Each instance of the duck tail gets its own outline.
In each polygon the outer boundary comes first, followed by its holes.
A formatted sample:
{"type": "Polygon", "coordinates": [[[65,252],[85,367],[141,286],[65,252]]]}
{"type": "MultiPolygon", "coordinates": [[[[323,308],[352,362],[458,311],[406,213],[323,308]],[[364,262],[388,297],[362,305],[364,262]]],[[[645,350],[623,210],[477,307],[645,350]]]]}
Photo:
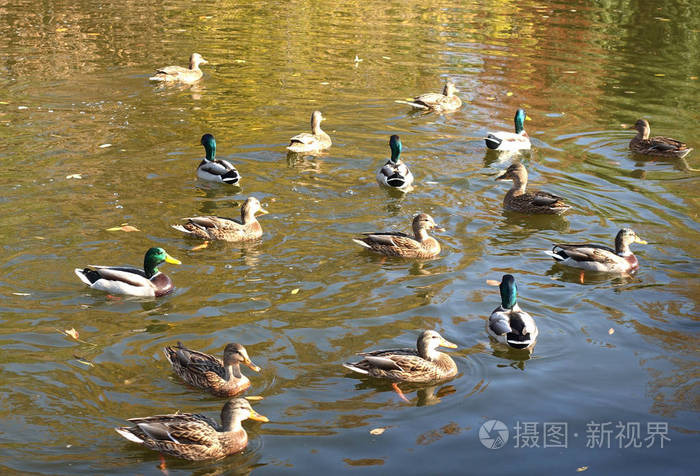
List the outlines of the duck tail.
{"type": "Polygon", "coordinates": [[[221,176],[221,177],[222,182],[233,185],[239,184],[238,183],[240,179],[240,175],[237,170],[234,169],[229,171],[225,174],[221,176]]]}
{"type": "Polygon", "coordinates": [[[485,139],[486,147],[492,150],[497,150],[500,145],[501,145],[502,141],[503,140],[499,138],[492,134],[488,134],[488,135],[485,139]]]}
{"type": "Polygon", "coordinates": [[[127,427],[114,427],[115,431],[123,437],[128,440],[137,443],[142,444],[145,442],[132,433],[131,433],[127,427]]]}
{"type": "Polygon", "coordinates": [[[429,109],[429,107],[423,104],[418,103],[409,101],[399,100],[395,100],[396,103],[405,104],[406,104],[418,109],[429,109]]]}
{"type": "Polygon", "coordinates": [[[566,258],[560,254],[559,253],[554,251],[556,247],[556,245],[552,248],[551,252],[550,250],[543,250],[544,253],[552,258],[557,261],[562,261],[566,258]]]}
{"type": "Polygon", "coordinates": [[[355,372],[362,374],[367,375],[369,374],[367,370],[358,367],[354,364],[350,363],[343,363],[342,366],[354,372],[355,372]]]}
{"type": "Polygon", "coordinates": [[[371,246],[364,241],[359,239],[354,239],[353,237],[353,241],[361,246],[365,248],[371,249],[371,246]]]}

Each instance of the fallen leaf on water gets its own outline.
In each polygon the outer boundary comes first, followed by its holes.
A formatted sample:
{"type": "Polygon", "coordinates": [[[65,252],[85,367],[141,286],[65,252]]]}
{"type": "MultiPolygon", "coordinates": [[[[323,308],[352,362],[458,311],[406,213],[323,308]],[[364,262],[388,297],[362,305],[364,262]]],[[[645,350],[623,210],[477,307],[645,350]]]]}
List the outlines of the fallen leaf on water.
{"type": "Polygon", "coordinates": [[[391,60],[391,57],[387,56],[382,56],[383,59],[387,60],[391,60]]]}
{"type": "Polygon", "coordinates": [[[106,231],[119,231],[130,232],[134,232],[141,231],[137,228],[133,226],[127,224],[129,223],[125,223],[119,226],[113,227],[106,229],[106,231]]]}
{"type": "Polygon", "coordinates": [[[610,335],[614,334],[615,330],[612,328],[611,327],[608,331],[609,336],[610,335]]]}
{"type": "Polygon", "coordinates": [[[373,429],[372,429],[368,432],[372,435],[379,435],[383,434],[386,430],[386,428],[375,428],[373,429]]]}
{"type": "Polygon", "coordinates": [[[34,236],[35,239],[41,240],[45,240],[45,237],[39,236],[34,236]]]}
{"type": "Polygon", "coordinates": [[[73,354],[73,357],[79,362],[90,367],[95,367],[95,365],[91,362],[75,354],[73,354]]]}
{"type": "Polygon", "coordinates": [[[654,76],[659,77],[663,77],[666,75],[662,73],[657,73],[655,74],[654,75],[654,76]]]}
{"type": "Polygon", "coordinates": [[[246,63],[246,60],[239,59],[235,59],[234,62],[237,63],[246,63]]]}
{"type": "Polygon", "coordinates": [[[68,30],[67,28],[58,28],[54,31],[59,32],[64,32],[68,30]]]}
{"type": "Polygon", "coordinates": [[[490,101],[493,101],[497,98],[493,97],[487,97],[486,99],[490,101]]]}
{"type": "Polygon", "coordinates": [[[66,176],[66,179],[82,179],[82,178],[81,174],[71,174],[66,176]]]}
{"type": "Polygon", "coordinates": [[[509,91],[506,93],[506,97],[507,95],[508,97],[513,96],[513,92],[509,91]]]}
{"type": "Polygon", "coordinates": [[[486,284],[492,286],[499,286],[500,284],[500,282],[496,280],[488,279],[487,281],[486,279],[486,284]]]}
{"type": "Polygon", "coordinates": [[[18,296],[29,296],[32,294],[28,293],[18,292],[14,292],[11,294],[18,296]]]}
{"type": "Polygon", "coordinates": [[[100,145],[99,144],[99,148],[107,148],[112,146],[112,144],[110,143],[105,143],[100,145]]]}
{"type": "Polygon", "coordinates": [[[257,395],[253,395],[251,396],[247,396],[243,397],[247,400],[252,401],[260,401],[264,399],[264,397],[262,396],[257,395]]]}
{"type": "Polygon", "coordinates": [[[77,340],[78,340],[79,336],[79,333],[73,328],[64,331],[66,335],[68,335],[77,340]]]}
{"type": "Polygon", "coordinates": [[[582,472],[587,470],[588,468],[588,466],[584,466],[577,468],[576,472],[582,472]]]}
{"type": "Polygon", "coordinates": [[[197,251],[202,249],[206,249],[209,245],[209,243],[210,242],[206,241],[205,242],[192,248],[191,247],[191,251],[197,251]]]}
{"type": "Polygon", "coordinates": [[[296,288],[290,291],[291,294],[294,295],[299,294],[297,293],[301,290],[298,288],[296,288]]]}

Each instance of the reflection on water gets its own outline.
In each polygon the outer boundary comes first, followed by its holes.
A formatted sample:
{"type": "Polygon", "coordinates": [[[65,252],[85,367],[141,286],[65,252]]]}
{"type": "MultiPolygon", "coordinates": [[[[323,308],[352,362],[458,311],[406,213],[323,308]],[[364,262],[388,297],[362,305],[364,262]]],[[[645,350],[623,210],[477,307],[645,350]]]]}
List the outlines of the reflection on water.
{"type": "Polygon", "coordinates": [[[262,369],[248,393],[266,397],[256,407],[272,421],[264,426],[245,423],[252,440],[245,452],[217,462],[192,463],[167,459],[170,474],[313,473],[330,466],[340,471],[425,472],[464,472],[464,463],[508,472],[515,458],[532,473],[587,466],[612,473],[619,465],[610,452],[585,447],[585,424],[591,421],[665,421],[672,441],[664,448],[619,449],[627,468],[642,475],[686,470],[695,444],[697,354],[693,338],[699,297],[697,112],[700,6],[695,2],[569,1],[391,2],[214,2],[33,2],[0,0],[0,172],[3,258],[0,263],[1,435],[0,469],[5,473],[82,474],[154,473],[159,455],[123,441],[111,430],[130,416],[184,411],[217,415],[222,402],[174,381],[160,349],[179,340],[198,349],[219,350],[230,341],[242,342],[262,369]],[[387,346],[412,347],[417,330],[434,328],[461,348],[452,353],[461,374],[436,387],[405,388],[409,406],[387,385],[346,375],[340,364],[356,351],[387,346]],[[71,270],[87,263],[129,263],[149,246],[162,246],[184,263],[168,272],[177,289],[159,300],[113,298],[84,288],[71,270]],[[632,277],[584,273],[555,265],[542,251],[558,241],[607,243],[622,226],[631,226],[651,244],[635,250],[641,267],[632,277]],[[483,281],[511,272],[521,285],[523,307],[536,318],[541,333],[532,355],[498,349],[488,341],[483,324],[497,303],[483,281]],[[410,217],[429,212],[447,231],[436,235],[444,251],[432,261],[391,260],[361,251],[351,238],[373,229],[410,231],[410,217]],[[209,214],[237,217],[246,197],[257,196],[271,212],[262,219],[263,239],[245,244],[210,243],[206,248],[169,228],[183,217],[209,214]],[[540,422],[569,421],[569,448],[546,453],[509,447],[490,453],[478,441],[479,426],[487,419],[540,422]],[[565,216],[527,217],[502,211],[506,187],[492,179],[516,159],[526,164],[533,187],[562,195],[573,207],[565,216]],[[679,161],[646,159],[629,153],[630,125],[640,117],[650,119],[656,133],[685,139],[696,151],[679,161]],[[418,181],[407,194],[378,188],[374,173],[387,157],[386,138],[395,133],[406,139],[406,156],[418,181]],[[234,162],[244,178],[239,188],[203,182],[194,173],[203,153],[197,139],[207,131],[220,138],[223,157],[234,162]],[[512,111],[527,108],[533,151],[513,157],[485,152],[483,138],[489,130],[512,130],[512,111]],[[285,148],[307,113],[323,109],[333,146],[318,156],[289,156],[285,148]],[[203,80],[192,86],[153,85],[147,79],[155,67],[173,62],[195,50],[210,60],[203,80]],[[448,78],[455,82],[464,106],[452,114],[423,114],[393,101],[434,89],[448,78]],[[139,233],[105,231],[123,222],[139,228],[139,233]],[[369,435],[372,428],[387,428],[382,435],[369,435]],[[64,334],[73,327],[80,341],[64,334]]]}

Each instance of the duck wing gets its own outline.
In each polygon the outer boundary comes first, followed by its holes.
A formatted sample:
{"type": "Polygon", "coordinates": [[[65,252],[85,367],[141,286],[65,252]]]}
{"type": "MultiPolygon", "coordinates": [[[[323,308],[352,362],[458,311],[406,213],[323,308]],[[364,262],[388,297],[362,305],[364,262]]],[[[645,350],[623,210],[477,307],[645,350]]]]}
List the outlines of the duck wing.
{"type": "Polygon", "coordinates": [[[90,266],[91,270],[99,275],[99,279],[103,279],[123,282],[133,286],[151,286],[150,279],[146,278],[145,273],[143,270],[133,267],[90,266]]]}
{"type": "Polygon", "coordinates": [[[620,257],[614,252],[616,251],[606,246],[587,244],[555,244],[552,249],[552,251],[561,256],[570,258],[576,261],[582,262],[586,261],[603,262],[607,262],[614,261],[620,257]]]}

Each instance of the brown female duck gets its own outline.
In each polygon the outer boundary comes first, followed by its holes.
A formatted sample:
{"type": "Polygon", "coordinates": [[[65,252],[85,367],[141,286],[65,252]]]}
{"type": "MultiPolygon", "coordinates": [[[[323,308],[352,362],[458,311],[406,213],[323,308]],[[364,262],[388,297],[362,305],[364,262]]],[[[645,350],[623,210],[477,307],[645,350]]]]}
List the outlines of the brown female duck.
{"type": "Polygon", "coordinates": [[[269,422],[268,418],[254,411],[247,400],[243,398],[228,400],[222,409],[220,426],[213,420],[201,414],[180,413],[128,419],[135,426],[127,427],[118,427],[114,430],[128,440],[140,444],[157,451],[188,460],[195,461],[221,458],[241,451],[247,446],[248,435],[241,425],[242,420],[249,419],[262,422],[269,422]]]}
{"type": "Polygon", "coordinates": [[[686,144],[680,141],[670,138],[660,136],[650,137],[650,127],[649,122],[643,119],[639,119],[635,124],[635,128],[637,132],[636,136],[630,141],[629,148],[634,152],[639,154],[673,158],[682,158],[692,151],[692,148],[688,148],[686,144]]]}
{"type": "Polygon", "coordinates": [[[408,104],[417,109],[431,110],[437,112],[451,112],[460,108],[462,104],[461,99],[455,94],[458,90],[452,81],[447,81],[443,89],[443,93],[428,93],[417,96],[411,101],[403,101],[399,100],[395,102],[408,104]]]}
{"type": "Polygon", "coordinates": [[[528,179],[528,174],[526,168],[520,163],[513,163],[506,171],[494,180],[513,180],[513,186],[504,197],[503,204],[504,209],[517,212],[531,214],[562,214],[570,208],[560,197],[543,191],[526,191],[528,179]]]}
{"type": "Polygon", "coordinates": [[[209,64],[199,53],[193,53],[190,58],[189,68],[185,68],[180,66],[168,66],[157,70],[154,76],[153,76],[148,79],[152,81],[169,82],[193,83],[202,78],[203,74],[199,67],[200,64],[209,64]]]}
{"type": "Polygon", "coordinates": [[[412,225],[414,237],[398,232],[390,232],[364,233],[364,238],[354,239],[352,240],[362,246],[375,252],[389,256],[397,257],[427,259],[436,257],[440,254],[441,248],[439,242],[434,238],[428,235],[428,231],[434,229],[444,232],[444,228],[439,228],[430,215],[422,213],[416,216],[413,221],[412,225]]]}
{"type": "Polygon", "coordinates": [[[308,153],[321,151],[330,147],[332,144],[330,137],[321,128],[321,122],[325,119],[320,111],[313,111],[311,118],[311,133],[301,133],[291,138],[289,146],[287,148],[290,152],[299,153],[308,153]]]}
{"type": "Polygon", "coordinates": [[[237,242],[257,239],[262,236],[262,229],[256,218],[256,213],[267,214],[267,210],[263,209],[258,199],[254,197],[249,197],[243,204],[241,208],[241,220],[235,219],[212,216],[201,216],[185,218],[188,222],[183,225],[172,225],[173,228],[192,236],[206,240],[220,240],[232,242],[237,242]]]}
{"type": "Polygon", "coordinates": [[[252,363],[245,348],[241,344],[233,343],[226,345],[223,354],[223,361],[214,356],[186,348],[179,341],[176,347],[165,347],[164,352],[173,369],[184,381],[193,386],[207,391],[217,396],[229,397],[237,394],[250,387],[250,380],[240,372],[240,364],[244,364],[254,371],[259,372],[260,368],[252,363]]]}
{"type": "Polygon", "coordinates": [[[365,358],[355,363],[344,363],[343,366],[352,371],[378,378],[383,378],[398,382],[430,383],[437,382],[454,377],[457,373],[457,367],[453,359],[446,354],[435,350],[439,347],[456,348],[455,344],[447,341],[436,331],[426,330],[418,337],[416,349],[394,349],[373,351],[357,354],[365,358]]]}

